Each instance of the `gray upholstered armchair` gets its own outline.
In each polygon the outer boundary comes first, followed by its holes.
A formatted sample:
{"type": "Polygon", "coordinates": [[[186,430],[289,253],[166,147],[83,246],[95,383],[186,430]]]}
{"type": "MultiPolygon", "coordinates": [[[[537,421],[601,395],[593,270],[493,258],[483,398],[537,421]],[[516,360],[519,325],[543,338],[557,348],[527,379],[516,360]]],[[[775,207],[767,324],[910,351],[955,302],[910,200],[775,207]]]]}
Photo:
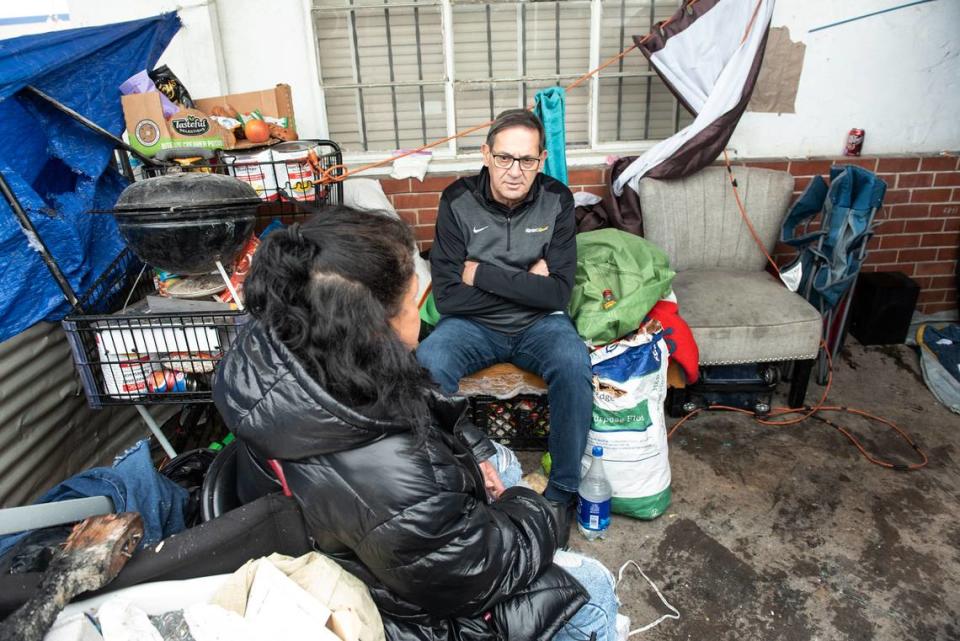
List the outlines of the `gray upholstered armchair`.
{"type": "MultiPolygon", "coordinates": [[[[677,180],[642,179],[639,184],[644,236],[666,251],[676,275],[673,285],[682,317],[688,322],[699,348],[701,365],[710,365],[796,361],[789,399],[791,408],[803,405],[810,371],[818,350],[821,333],[821,318],[817,310],[799,295],[789,291],[764,269],[767,263],[740,214],[724,167],[709,167],[691,176],[677,180]]],[[[785,172],[753,168],[736,168],[735,173],[746,211],[768,252],[772,251],[793,192],[793,177],[785,172]]]]}

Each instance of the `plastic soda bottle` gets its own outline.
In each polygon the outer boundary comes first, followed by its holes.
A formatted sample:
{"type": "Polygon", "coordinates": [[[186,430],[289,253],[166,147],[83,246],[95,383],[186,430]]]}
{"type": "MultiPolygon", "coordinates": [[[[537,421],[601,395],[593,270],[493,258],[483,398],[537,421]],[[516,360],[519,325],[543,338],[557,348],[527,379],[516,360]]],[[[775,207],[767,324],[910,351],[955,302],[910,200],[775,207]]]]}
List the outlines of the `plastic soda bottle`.
{"type": "Polygon", "coordinates": [[[581,533],[588,540],[594,540],[598,538],[604,538],[610,523],[610,512],[612,492],[612,488],[605,474],[602,461],[603,451],[602,446],[593,446],[592,451],[593,460],[587,473],[581,480],[578,492],[578,527],[581,533]]]}
{"type": "Polygon", "coordinates": [[[602,291],[603,301],[602,306],[604,310],[608,310],[616,305],[617,301],[610,289],[606,289],[602,291]]]}

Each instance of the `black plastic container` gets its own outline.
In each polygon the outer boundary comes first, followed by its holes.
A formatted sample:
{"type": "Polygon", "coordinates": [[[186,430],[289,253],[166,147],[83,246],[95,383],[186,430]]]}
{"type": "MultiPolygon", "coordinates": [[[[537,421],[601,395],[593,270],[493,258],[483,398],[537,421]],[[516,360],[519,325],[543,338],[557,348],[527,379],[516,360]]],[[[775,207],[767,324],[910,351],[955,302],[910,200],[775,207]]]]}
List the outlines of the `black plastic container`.
{"type": "Polygon", "coordinates": [[[779,365],[770,363],[762,364],[752,364],[705,366],[700,368],[700,379],[695,383],[686,387],[668,390],[667,402],[666,406],[668,414],[673,417],[680,417],[696,409],[718,405],[740,408],[764,417],[770,412],[773,396],[780,378],[779,365]]]}
{"type": "Polygon", "coordinates": [[[123,191],[116,204],[114,213],[120,231],[128,245],[142,261],[165,271],[185,275],[209,273],[216,270],[218,261],[229,268],[254,231],[257,210],[262,202],[253,187],[232,177],[200,172],[165,175],[136,182],[123,191]]]}
{"type": "Polygon", "coordinates": [[[920,290],[919,284],[900,272],[873,272],[861,274],[857,282],[850,315],[850,332],[862,345],[877,345],[900,344],[905,342],[920,290]]]}

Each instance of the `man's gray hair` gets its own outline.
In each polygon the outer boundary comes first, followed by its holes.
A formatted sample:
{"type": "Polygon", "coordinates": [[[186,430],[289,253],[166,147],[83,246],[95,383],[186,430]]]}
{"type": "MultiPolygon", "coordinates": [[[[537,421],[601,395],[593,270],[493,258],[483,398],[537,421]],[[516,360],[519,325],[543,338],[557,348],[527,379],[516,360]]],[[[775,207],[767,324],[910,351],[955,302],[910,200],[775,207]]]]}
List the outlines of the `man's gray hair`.
{"type": "Polygon", "coordinates": [[[534,130],[539,133],[539,152],[543,153],[545,146],[545,134],[543,125],[540,119],[529,110],[520,108],[506,110],[500,113],[496,118],[489,130],[486,139],[486,144],[492,149],[496,134],[505,129],[516,127],[523,127],[534,130]]]}

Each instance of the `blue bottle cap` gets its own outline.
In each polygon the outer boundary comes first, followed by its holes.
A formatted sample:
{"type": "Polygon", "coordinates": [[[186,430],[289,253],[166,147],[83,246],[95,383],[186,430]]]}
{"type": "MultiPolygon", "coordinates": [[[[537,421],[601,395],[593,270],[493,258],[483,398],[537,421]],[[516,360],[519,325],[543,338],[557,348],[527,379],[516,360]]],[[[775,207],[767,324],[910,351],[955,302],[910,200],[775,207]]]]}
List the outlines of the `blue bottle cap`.
{"type": "Polygon", "coordinates": [[[595,457],[602,457],[603,455],[603,450],[602,446],[593,446],[592,451],[592,456],[595,457]]]}

